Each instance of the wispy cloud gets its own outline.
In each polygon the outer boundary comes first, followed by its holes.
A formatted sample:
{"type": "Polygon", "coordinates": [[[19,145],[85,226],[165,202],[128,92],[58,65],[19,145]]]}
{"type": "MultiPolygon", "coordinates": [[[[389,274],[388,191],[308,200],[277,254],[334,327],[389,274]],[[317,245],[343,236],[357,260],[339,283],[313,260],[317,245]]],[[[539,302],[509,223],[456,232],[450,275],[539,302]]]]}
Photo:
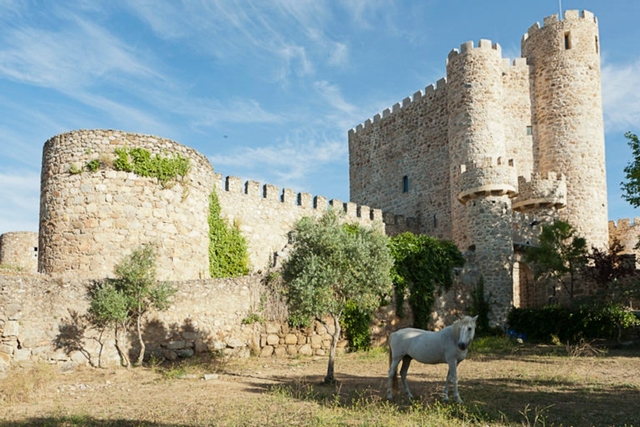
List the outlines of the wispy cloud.
{"type": "Polygon", "coordinates": [[[135,52],[123,42],[104,29],[76,15],[70,15],[65,18],[65,26],[57,30],[32,27],[5,28],[1,37],[3,47],[0,50],[0,74],[15,81],[55,89],[63,92],[67,92],[94,85],[98,81],[102,84],[113,75],[126,75],[137,78],[154,79],[161,78],[153,68],[149,67],[139,60],[141,52],[135,52]]]}
{"type": "Polygon", "coordinates": [[[602,68],[602,84],[603,102],[605,125],[608,131],[624,131],[633,128],[637,128],[640,124],[640,59],[632,63],[620,64],[605,64],[602,68]]]}
{"type": "Polygon", "coordinates": [[[292,139],[288,139],[282,144],[255,148],[245,147],[238,147],[232,154],[208,157],[217,170],[219,167],[245,171],[248,175],[242,178],[252,178],[258,175],[268,175],[273,178],[273,182],[289,185],[300,185],[304,177],[328,164],[336,162],[346,158],[346,148],[343,141],[323,139],[317,140],[310,140],[299,135],[294,135],[292,139]]]}
{"type": "Polygon", "coordinates": [[[0,200],[11,200],[11,203],[0,203],[0,234],[10,231],[38,231],[40,178],[39,174],[31,173],[32,174],[19,173],[19,174],[0,172],[0,180],[3,184],[0,188],[0,200]]]}

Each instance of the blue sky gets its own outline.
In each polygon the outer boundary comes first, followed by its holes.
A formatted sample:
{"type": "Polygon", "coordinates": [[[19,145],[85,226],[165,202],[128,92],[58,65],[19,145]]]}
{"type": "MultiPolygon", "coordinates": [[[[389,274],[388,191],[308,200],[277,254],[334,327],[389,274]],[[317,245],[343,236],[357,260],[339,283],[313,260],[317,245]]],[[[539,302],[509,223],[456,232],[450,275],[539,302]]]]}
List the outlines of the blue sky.
{"type": "Polygon", "coordinates": [[[450,50],[469,40],[489,39],[502,45],[503,57],[520,57],[520,38],[532,24],[562,9],[588,9],[599,18],[608,170],[609,218],[616,219],[640,215],[620,197],[620,183],[631,153],[623,132],[640,132],[640,2],[636,0],[489,0],[350,0],[346,1],[298,0],[215,0],[56,1],[0,0],[0,234],[9,231],[38,231],[41,154],[44,142],[54,135],[76,129],[115,129],[161,136],[194,148],[209,158],[216,172],[345,201],[349,199],[347,130],[445,76],[445,60],[450,50]]]}

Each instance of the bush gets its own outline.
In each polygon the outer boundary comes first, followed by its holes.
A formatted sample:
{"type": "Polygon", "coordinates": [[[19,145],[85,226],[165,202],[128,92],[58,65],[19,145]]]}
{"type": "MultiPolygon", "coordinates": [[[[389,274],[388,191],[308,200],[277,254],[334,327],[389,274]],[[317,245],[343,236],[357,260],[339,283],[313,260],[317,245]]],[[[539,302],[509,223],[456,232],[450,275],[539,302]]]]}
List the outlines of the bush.
{"type": "Polygon", "coordinates": [[[637,325],[638,321],[632,313],[628,311],[622,306],[608,302],[603,304],[583,304],[573,308],[558,305],[544,307],[540,309],[527,309],[513,308],[508,315],[509,328],[521,334],[526,334],[529,339],[535,342],[550,343],[556,340],[567,343],[576,343],[583,339],[610,339],[615,338],[619,339],[622,329],[637,325]]]}

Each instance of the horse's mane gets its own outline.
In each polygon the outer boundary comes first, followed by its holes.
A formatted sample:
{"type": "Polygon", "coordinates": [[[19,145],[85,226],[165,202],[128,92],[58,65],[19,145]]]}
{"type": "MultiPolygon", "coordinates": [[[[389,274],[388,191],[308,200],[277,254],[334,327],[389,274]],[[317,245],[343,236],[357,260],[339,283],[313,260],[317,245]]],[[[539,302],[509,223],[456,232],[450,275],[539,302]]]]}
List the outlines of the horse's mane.
{"type": "Polygon", "coordinates": [[[473,318],[469,316],[464,316],[464,317],[457,320],[452,324],[453,329],[455,337],[457,338],[459,337],[461,328],[467,325],[468,324],[473,324],[473,318]]]}

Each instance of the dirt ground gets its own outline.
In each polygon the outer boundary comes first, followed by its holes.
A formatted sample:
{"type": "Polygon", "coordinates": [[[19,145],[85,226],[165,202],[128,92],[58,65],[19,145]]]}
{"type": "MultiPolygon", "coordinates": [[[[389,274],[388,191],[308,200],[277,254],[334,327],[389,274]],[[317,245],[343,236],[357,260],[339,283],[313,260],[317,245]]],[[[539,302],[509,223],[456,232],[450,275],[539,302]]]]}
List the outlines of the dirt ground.
{"type": "MultiPolygon", "coordinates": [[[[213,423],[223,425],[277,425],[273,419],[298,420],[297,425],[307,425],[301,420],[328,403],[352,406],[357,398],[372,405],[385,405],[387,356],[383,351],[370,354],[358,353],[339,355],[335,367],[336,385],[322,385],[328,358],[265,359],[255,358],[222,362],[194,361],[178,366],[97,369],[81,367],[67,373],[60,373],[56,367],[22,367],[12,369],[7,377],[0,381],[0,427],[36,425],[201,425],[213,423]],[[51,421],[70,416],[74,423],[62,424],[51,421]]],[[[460,391],[467,413],[477,413],[484,425],[640,426],[640,349],[612,350],[602,357],[577,357],[559,356],[523,349],[501,356],[474,354],[460,365],[458,374],[460,391]]],[[[419,403],[426,409],[440,399],[447,367],[443,365],[424,365],[414,362],[409,372],[409,384],[419,403]]],[[[412,405],[403,395],[397,395],[391,403],[402,409],[412,405]]]]}

